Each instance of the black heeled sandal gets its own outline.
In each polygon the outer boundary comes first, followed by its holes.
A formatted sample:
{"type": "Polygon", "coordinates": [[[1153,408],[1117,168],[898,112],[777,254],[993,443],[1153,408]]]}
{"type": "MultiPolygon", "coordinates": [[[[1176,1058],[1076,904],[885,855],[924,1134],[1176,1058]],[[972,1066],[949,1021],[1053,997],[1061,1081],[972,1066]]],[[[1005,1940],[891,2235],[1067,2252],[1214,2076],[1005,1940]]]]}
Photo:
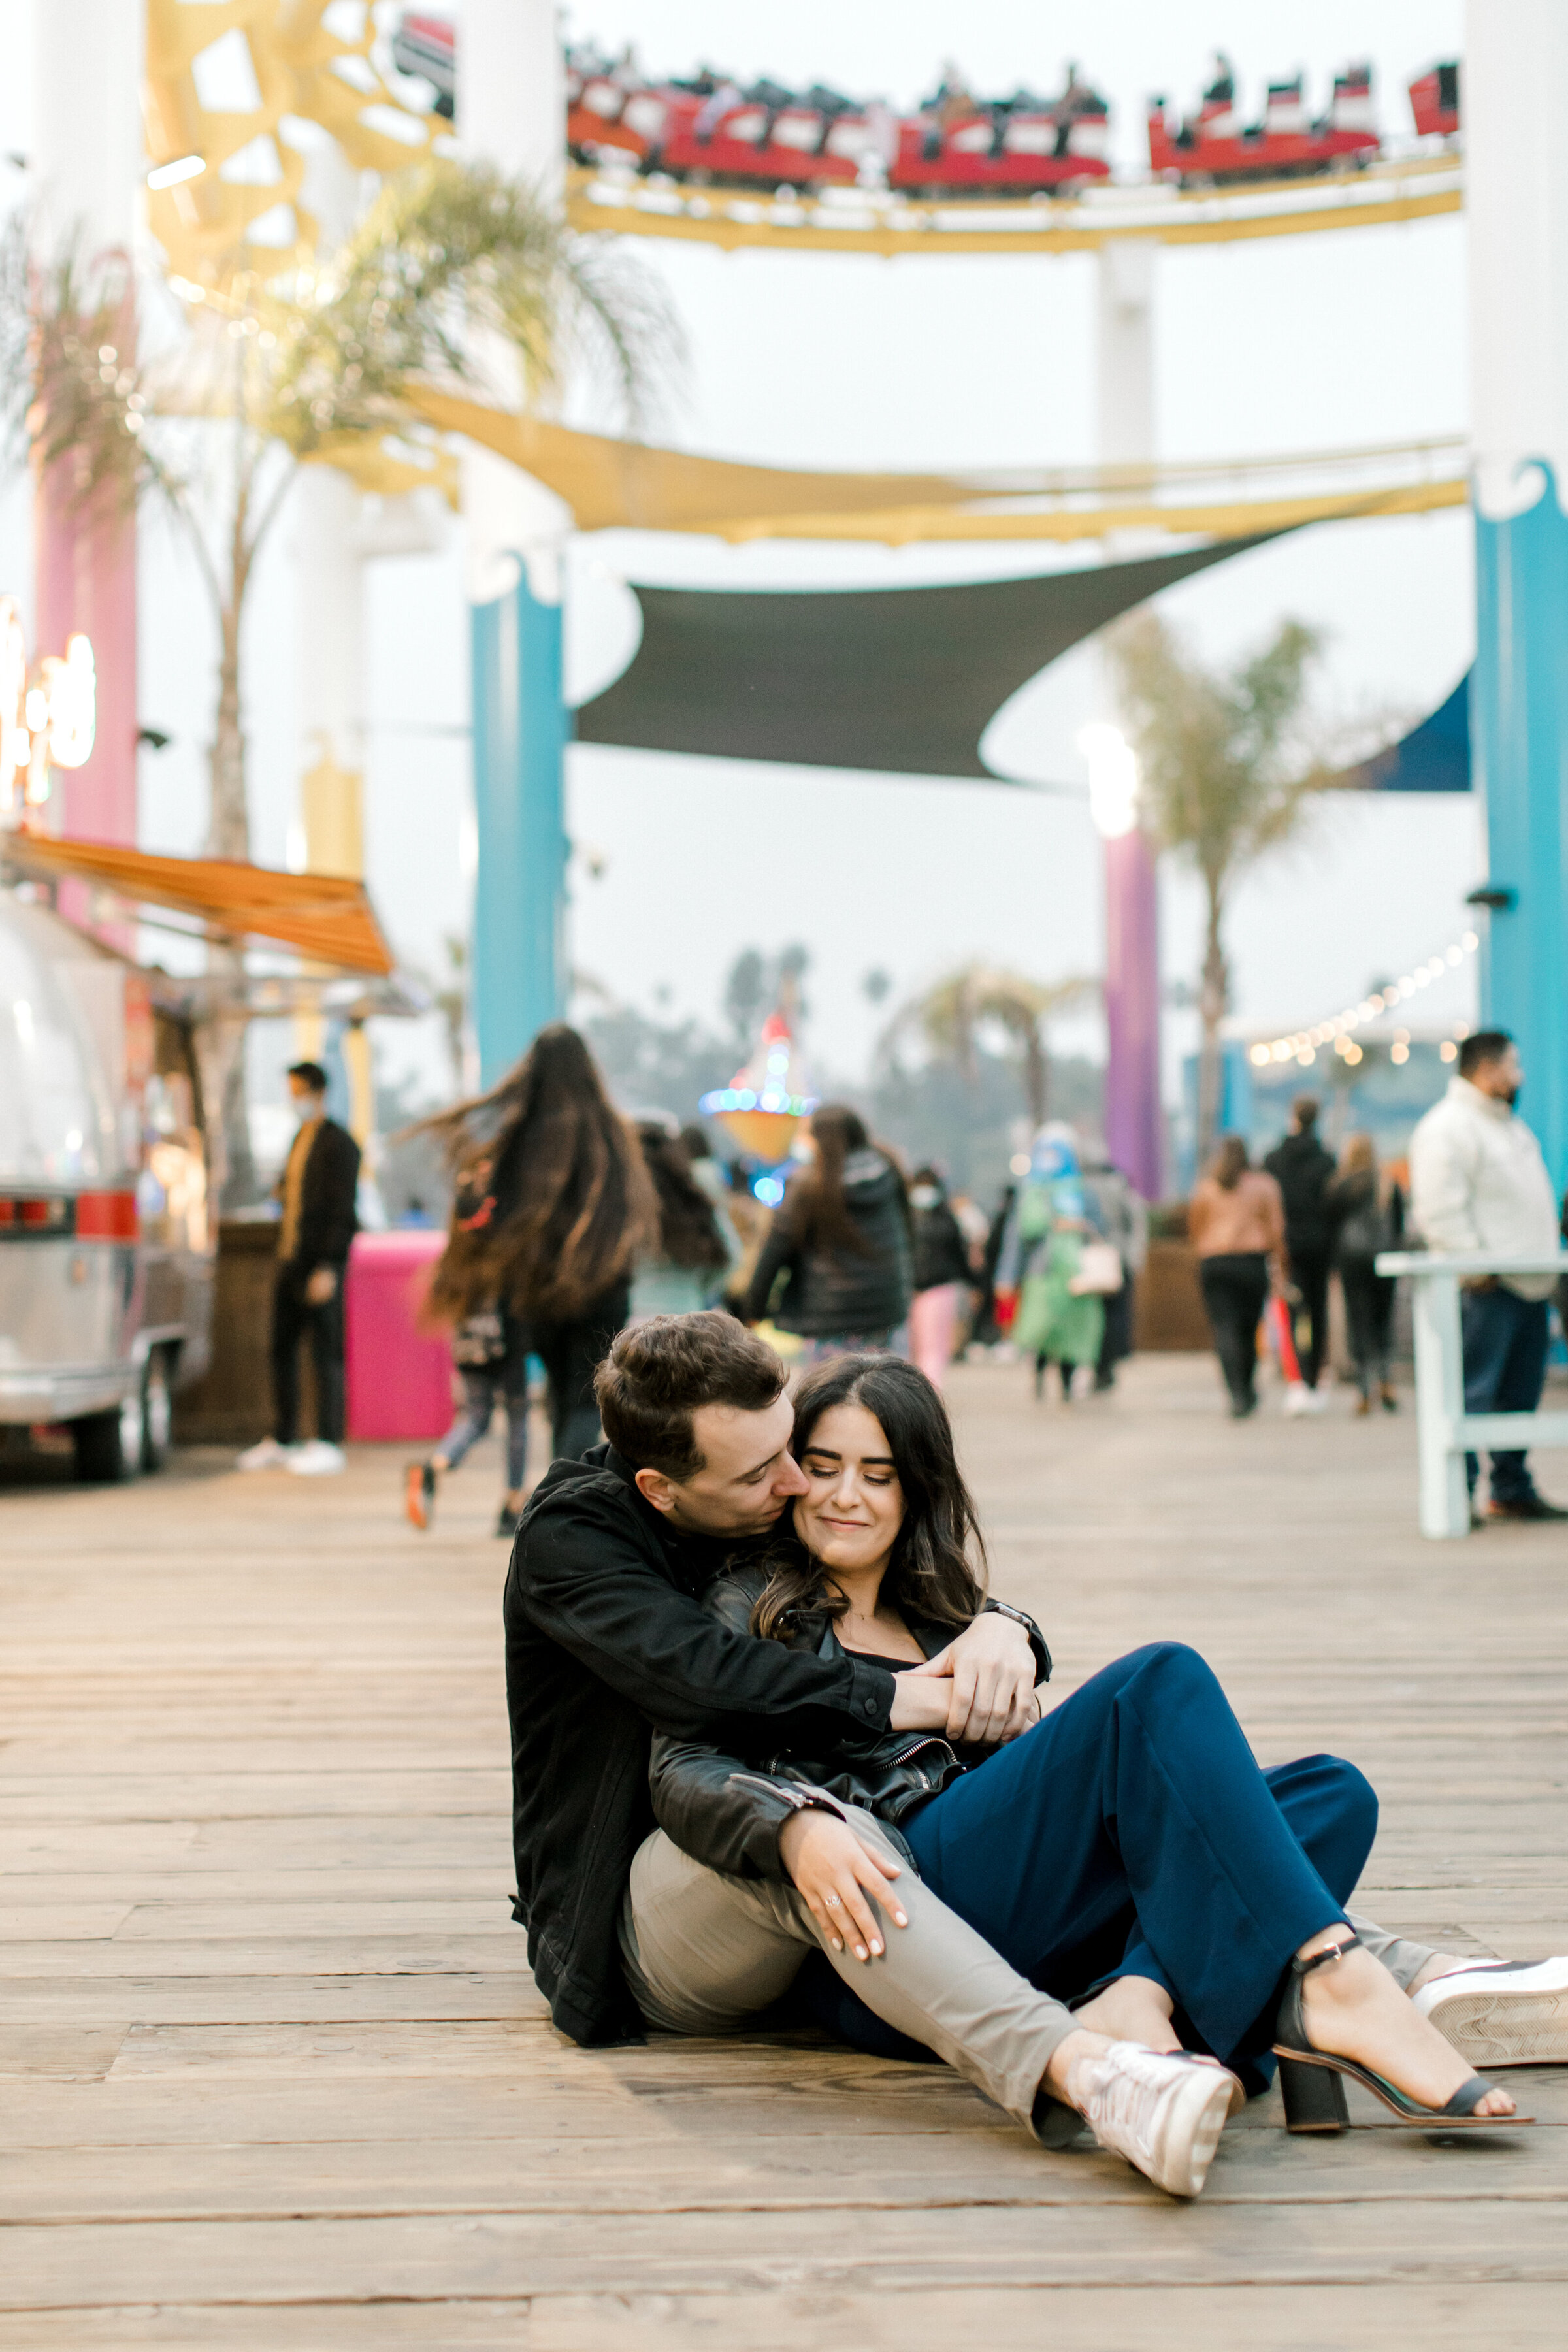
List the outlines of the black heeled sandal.
{"type": "Polygon", "coordinates": [[[1496,2086],[1480,2075],[1472,2075],[1442,2107],[1428,2107],[1352,2059],[1316,2050],[1307,2035],[1301,1985],[1306,1976],[1361,1943],[1353,1932],[1307,1958],[1294,1958],[1278,2016],[1274,2045],[1289,2133],[1336,2133],[1350,2126],[1342,2077],[1349,2075],[1379,2098],[1402,2124],[1444,2130],[1529,2125],[1535,2118],[1516,2114],[1478,2116],[1473,2109],[1496,2086]]]}

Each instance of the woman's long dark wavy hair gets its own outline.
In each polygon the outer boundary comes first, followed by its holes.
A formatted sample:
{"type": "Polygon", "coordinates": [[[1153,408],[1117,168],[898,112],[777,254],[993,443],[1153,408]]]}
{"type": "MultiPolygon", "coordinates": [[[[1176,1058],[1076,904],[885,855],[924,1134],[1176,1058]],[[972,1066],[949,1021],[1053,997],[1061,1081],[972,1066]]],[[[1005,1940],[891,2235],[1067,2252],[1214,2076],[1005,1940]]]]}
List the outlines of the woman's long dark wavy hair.
{"type": "Polygon", "coordinates": [[[653,1190],[635,1133],[609,1100],[588,1048],[575,1030],[561,1023],[542,1029],[521,1061],[489,1092],[421,1124],[443,1139],[451,1160],[461,1167],[485,1148],[493,1160],[486,1200],[457,1220],[431,1286],[431,1315],[461,1318],[500,1300],[522,1317],[568,1321],[627,1276],[636,1254],[657,1242],[658,1216],[653,1190]]]}
{"type": "Polygon", "coordinates": [[[811,1134],[816,1149],[816,1160],[791,1182],[784,1213],[797,1240],[833,1249],[847,1249],[863,1257],[871,1255],[871,1246],[850,1213],[845,1191],[845,1165],[851,1155],[872,1147],[868,1132],[858,1114],[844,1104],[821,1105],[811,1116],[811,1134]]]}
{"type": "Polygon", "coordinates": [[[683,1269],[716,1271],[728,1264],[728,1255],[710,1199],[692,1176],[690,1160],[684,1139],[660,1122],[652,1118],[638,1121],[638,1138],[657,1198],[659,1228],[658,1253],[665,1260],[683,1269]]]}
{"type": "MultiPolygon", "coordinates": [[[[797,1391],[792,1451],[797,1463],[809,1449],[814,1427],[826,1411],[840,1404],[859,1403],[877,1419],[884,1433],[903,1494],[904,1514],[881,1591],[887,1600],[917,1617],[961,1630],[973,1620],[983,1605],[987,1570],[984,1547],[973,1499],[958,1467],[948,1414],[937,1389],[914,1366],[889,1355],[855,1354],[835,1359],[807,1375],[797,1391]]],[[[829,1581],[830,1574],[807,1550],[790,1528],[762,1558],[769,1578],[751,1613],[751,1631],[764,1637],[786,1640],[799,1631],[805,1616],[838,1618],[849,1604],[829,1581]]]]}

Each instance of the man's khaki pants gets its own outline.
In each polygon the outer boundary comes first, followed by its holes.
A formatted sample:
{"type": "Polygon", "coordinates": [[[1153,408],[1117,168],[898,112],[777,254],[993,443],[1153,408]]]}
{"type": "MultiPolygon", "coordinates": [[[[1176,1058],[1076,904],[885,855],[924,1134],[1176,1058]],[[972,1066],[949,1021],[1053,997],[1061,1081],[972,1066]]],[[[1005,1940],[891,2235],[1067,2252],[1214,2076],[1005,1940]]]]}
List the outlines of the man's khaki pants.
{"type": "MultiPolygon", "coordinates": [[[[621,1923],[623,1957],[629,1984],[648,2022],[670,2031],[704,2036],[742,2032],[789,1988],[809,1949],[824,1948],[805,1898],[787,1882],[745,1880],[700,1865],[657,1830],[634,1858],[621,1923]]],[[[884,1956],[861,1963],[849,1951],[826,1953],[836,1971],[882,2021],[931,2049],[1031,2130],[1034,2104],[1050,2058],[1074,2021],[1063,2006],[1036,1990],[925,1886],[906,1861],[898,1856],[901,1874],[890,1885],[910,1922],[900,1929],[887,1916],[884,1956]]],[[[893,1852],[873,1816],[857,1810],[853,1827],[865,1844],[893,1852]]]]}
{"type": "MultiPolygon", "coordinates": [[[[700,1865],[656,1830],[635,1855],[620,1924],[623,1959],[632,1992],[648,2022],[672,2032],[704,2036],[742,2032],[788,1990],[808,1950],[822,1948],[837,1973],[884,2022],[935,2053],[1031,2131],[1035,2102],[1051,2056],[1076,2021],[1060,2003],[1037,1990],[926,1886],[905,1860],[892,1886],[910,1923],[901,1930],[887,1917],[884,1956],[864,1962],[823,1946],[805,1898],[787,1882],[741,1879],[700,1865]]],[[[1406,1987],[1430,1954],[1349,1915],[1365,1942],[1406,1987]]],[[[866,1845],[894,1851],[874,1817],[856,1807],[852,1825],[866,1845]]]]}

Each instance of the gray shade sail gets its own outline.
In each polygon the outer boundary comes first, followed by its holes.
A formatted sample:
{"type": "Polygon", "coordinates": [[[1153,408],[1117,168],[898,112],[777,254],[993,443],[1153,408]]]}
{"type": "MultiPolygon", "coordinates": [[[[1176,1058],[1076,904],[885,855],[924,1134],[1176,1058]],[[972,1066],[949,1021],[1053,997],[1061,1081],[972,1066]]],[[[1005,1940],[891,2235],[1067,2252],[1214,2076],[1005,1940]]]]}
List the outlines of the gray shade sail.
{"type": "Polygon", "coordinates": [[[1018,689],[1072,646],[1163,589],[1264,541],[1256,536],[1135,561],[1019,578],[913,588],[809,592],[737,592],[634,586],[644,616],[641,646],[625,673],[576,712],[577,740],[677,753],[998,782],[980,756],[980,741],[992,718],[1018,689]]]}

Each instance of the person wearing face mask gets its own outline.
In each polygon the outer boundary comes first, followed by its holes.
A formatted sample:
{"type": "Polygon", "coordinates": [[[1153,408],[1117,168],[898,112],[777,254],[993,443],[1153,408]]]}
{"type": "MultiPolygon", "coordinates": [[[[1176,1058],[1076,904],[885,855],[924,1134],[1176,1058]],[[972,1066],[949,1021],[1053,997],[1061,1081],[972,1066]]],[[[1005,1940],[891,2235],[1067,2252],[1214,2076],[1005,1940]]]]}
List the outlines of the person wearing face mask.
{"type": "Polygon", "coordinates": [[[948,1200],[946,1188],[938,1171],[928,1164],[916,1171],[909,1192],[912,1235],[914,1294],[910,1312],[910,1348],[912,1360],[940,1390],[952,1357],[960,1314],[972,1277],[968,1244],[948,1200]]]}
{"type": "MultiPolygon", "coordinates": [[[[1559,1247],[1559,1209],[1538,1140],[1513,1108],[1524,1077],[1516,1045],[1508,1032],[1479,1031],[1462,1041],[1457,1072],[1441,1100],[1416,1124],[1409,1152],[1412,1219],[1431,1252],[1526,1255],[1554,1253],[1559,1247]]],[[[1549,1305],[1556,1276],[1550,1274],[1474,1277],[1460,1284],[1466,1413],[1534,1412],[1543,1390],[1549,1339],[1549,1305]]],[[[1491,1453],[1489,1518],[1561,1521],[1568,1513],[1538,1494],[1523,1449],[1491,1453]]],[[[1474,1524],[1479,1459],[1466,1456],[1474,1524]]]]}
{"type": "Polygon", "coordinates": [[[1036,1139],[1028,1174],[1015,1202],[997,1265],[996,1290],[1018,1300],[1012,1335],[1021,1353],[1034,1360],[1035,1396],[1044,1398],[1047,1370],[1053,1361],[1058,1368],[1063,1404],[1070,1402],[1075,1370],[1098,1362],[1104,1335],[1105,1309],[1102,1297],[1076,1287],[1085,1243],[1095,1237],[1073,1130],[1058,1121],[1041,1128],[1036,1139]]]}
{"type": "Polygon", "coordinates": [[[273,1433],[240,1455],[237,1465],[247,1472],[282,1466],[300,1475],[334,1475],[344,1469],[344,1283],[349,1249],[357,1227],[356,1205],[361,1151],[352,1134],[326,1115],[327,1074],[314,1060],[291,1066],[287,1079],[299,1127],[276,1191],[282,1206],[271,1323],[271,1370],[275,1421],[273,1433]],[[317,1431],[311,1442],[298,1442],[298,1359],[300,1341],[308,1337],[311,1347],[317,1431]]]}

